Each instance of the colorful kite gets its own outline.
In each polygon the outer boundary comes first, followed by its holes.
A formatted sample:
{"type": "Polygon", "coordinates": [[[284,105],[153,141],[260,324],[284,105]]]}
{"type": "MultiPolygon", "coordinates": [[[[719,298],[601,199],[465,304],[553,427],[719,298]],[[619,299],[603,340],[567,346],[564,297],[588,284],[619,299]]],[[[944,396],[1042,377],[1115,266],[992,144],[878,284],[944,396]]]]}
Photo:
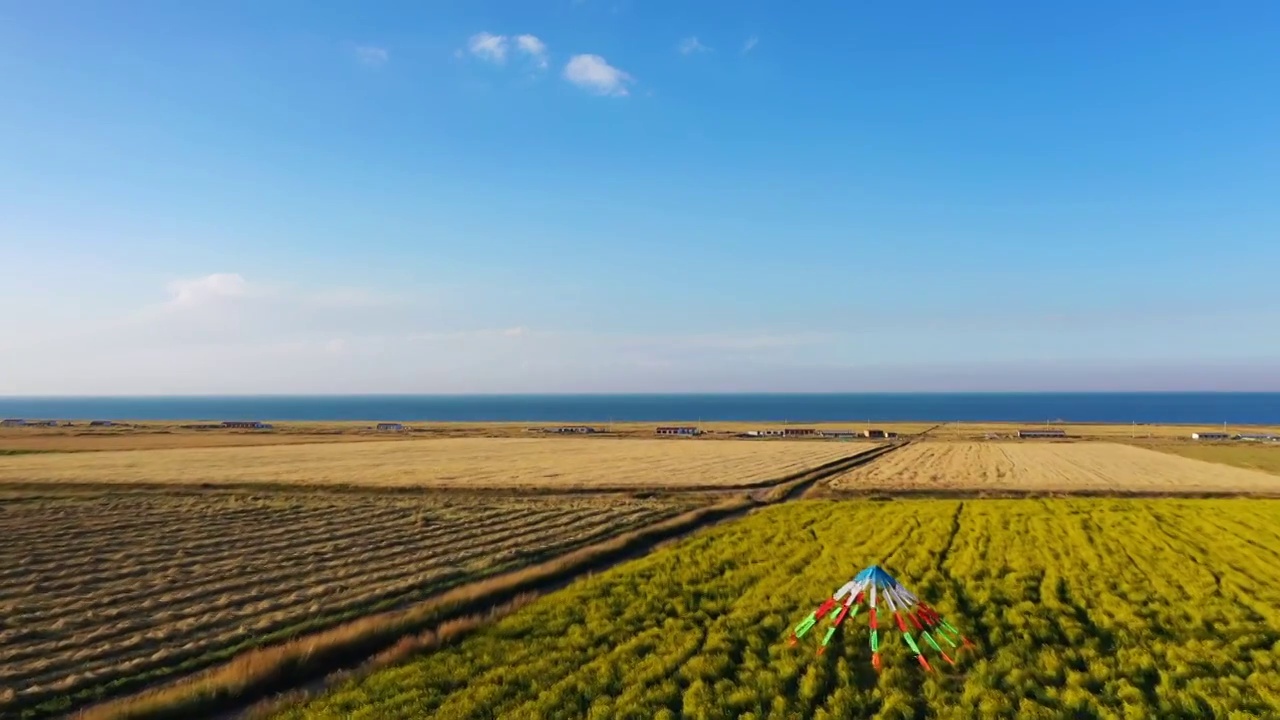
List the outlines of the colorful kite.
{"type": "Polygon", "coordinates": [[[822,619],[839,608],[821,641],[817,654],[822,654],[845,618],[856,616],[865,601],[869,610],[870,641],[873,668],[881,670],[877,608],[878,601],[887,604],[906,643],[926,671],[932,671],[932,667],[921,650],[907,623],[950,664],[954,665],[955,661],[935,639],[935,635],[952,648],[974,647],[973,643],[963,636],[931,607],[922,601],[878,565],[873,565],[861,571],[795,627],[789,641],[793,646],[822,619]]]}

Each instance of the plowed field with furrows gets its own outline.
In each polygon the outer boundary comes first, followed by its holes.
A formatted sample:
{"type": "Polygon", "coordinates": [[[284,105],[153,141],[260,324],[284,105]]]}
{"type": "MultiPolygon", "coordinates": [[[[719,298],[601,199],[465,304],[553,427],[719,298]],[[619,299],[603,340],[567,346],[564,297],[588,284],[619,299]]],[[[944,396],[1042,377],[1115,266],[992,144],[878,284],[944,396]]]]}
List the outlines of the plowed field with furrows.
{"type": "Polygon", "coordinates": [[[999,491],[1190,493],[1280,493],[1280,478],[1265,472],[1197,460],[1126,445],[1108,443],[928,442],[918,442],[834,480],[831,487],[848,490],[903,490],[926,491],[980,490],[999,491]]]}
{"type": "Polygon", "coordinates": [[[172,675],[187,673],[229,657],[233,652],[420,598],[452,585],[538,560],[688,509],[694,502],[616,498],[428,499],[375,495],[277,494],[0,496],[0,710],[0,717],[47,715],[172,675]]]}

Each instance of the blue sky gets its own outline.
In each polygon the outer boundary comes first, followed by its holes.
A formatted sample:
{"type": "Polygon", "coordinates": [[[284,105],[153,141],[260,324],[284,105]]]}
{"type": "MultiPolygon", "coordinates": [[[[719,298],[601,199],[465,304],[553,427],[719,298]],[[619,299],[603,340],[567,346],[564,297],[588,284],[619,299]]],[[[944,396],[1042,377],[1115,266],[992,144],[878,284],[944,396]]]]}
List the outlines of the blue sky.
{"type": "Polygon", "coordinates": [[[1272,2],[974,3],[715,2],[559,0],[344,3],[337,9],[304,2],[0,2],[0,295],[0,394],[1211,389],[1280,389],[1280,93],[1280,4],[1272,2]]]}

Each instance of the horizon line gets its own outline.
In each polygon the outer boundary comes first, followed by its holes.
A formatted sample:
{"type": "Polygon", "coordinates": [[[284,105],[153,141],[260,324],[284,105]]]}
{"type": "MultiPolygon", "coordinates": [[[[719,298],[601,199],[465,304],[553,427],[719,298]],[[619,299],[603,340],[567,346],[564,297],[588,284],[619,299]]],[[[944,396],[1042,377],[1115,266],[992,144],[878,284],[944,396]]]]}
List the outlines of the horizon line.
{"type": "Polygon", "coordinates": [[[30,394],[0,395],[0,400],[13,399],[160,399],[183,398],[215,399],[224,398],[379,398],[400,397],[444,398],[517,397],[669,397],[826,396],[959,395],[1280,395],[1280,390],[870,390],[866,391],[735,391],[679,392],[665,391],[643,392],[468,392],[454,393],[420,392],[289,393],[184,393],[162,394],[30,394]]]}

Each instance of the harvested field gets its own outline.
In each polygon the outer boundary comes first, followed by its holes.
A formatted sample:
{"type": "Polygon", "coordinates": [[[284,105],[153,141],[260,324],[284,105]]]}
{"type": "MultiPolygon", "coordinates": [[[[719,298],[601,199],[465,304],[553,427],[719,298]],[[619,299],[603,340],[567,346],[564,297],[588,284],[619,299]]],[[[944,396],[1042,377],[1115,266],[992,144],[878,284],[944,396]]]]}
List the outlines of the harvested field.
{"type": "Polygon", "coordinates": [[[1099,442],[1039,443],[917,442],[881,460],[838,478],[831,487],[846,490],[1105,492],[1182,493],[1280,493],[1280,478],[1261,472],[1185,458],[1126,445],[1099,442]]]}
{"type": "Polygon", "coordinates": [[[287,432],[256,433],[251,431],[155,431],[133,430],[73,433],[51,429],[11,430],[0,432],[0,454],[10,451],[53,452],[80,452],[215,447],[287,445],[349,442],[385,442],[411,438],[407,435],[365,433],[361,434],[336,432],[329,433],[287,432]]]}
{"type": "Polygon", "coordinates": [[[534,439],[459,438],[451,439],[257,447],[34,454],[0,457],[0,481],[103,483],[285,483],[472,488],[629,488],[734,486],[767,481],[870,449],[871,443],[804,441],[729,441],[538,438],[534,439]]]}
{"type": "Polygon", "coordinates": [[[293,493],[93,494],[7,493],[0,502],[0,717],[41,717],[59,713],[102,695],[118,694],[173,675],[187,673],[226,659],[239,651],[424,598],[460,583],[541,560],[689,509],[694,502],[613,497],[565,499],[527,498],[505,500],[455,497],[451,499],[297,492],[293,493]]]}

